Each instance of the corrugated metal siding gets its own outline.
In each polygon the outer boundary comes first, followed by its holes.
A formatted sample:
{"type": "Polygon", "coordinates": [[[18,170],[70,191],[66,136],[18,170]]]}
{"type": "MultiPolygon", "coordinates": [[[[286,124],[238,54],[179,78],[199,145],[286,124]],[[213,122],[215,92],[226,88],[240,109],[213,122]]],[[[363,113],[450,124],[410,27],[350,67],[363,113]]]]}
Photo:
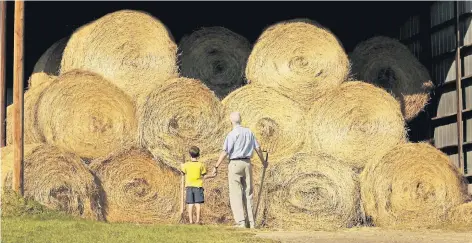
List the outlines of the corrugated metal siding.
{"type": "Polygon", "coordinates": [[[465,20],[461,21],[460,26],[460,31],[462,43],[462,45],[471,45],[472,43],[472,27],[471,25],[472,21],[472,17],[467,17],[465,20]]]}
{"type": "Polygon", "coordinates": [[[443,84],[449,82],[454,81],[456,77],[455,62],[455,61],[454,57],[448,57],[443,60],[437,61],[432,64],[432,70],[431,74],[434,81],[436,85],[443,84]]]}
{"type": "Polygon", "coordinates": [[[420,30],[420,25],[419,16],[412,16],[414,17],[410,17],[400,29],[400,33],[399,38],[401,40],[409,38],[417,34],[419,34],[420,30]]]}
{"type": "Polygon", "coordinates": [[[441,2],[436,2],[432,5],[431,10],[431,26],[433,27],[440,24],[445,22],[454,18],[454,14],[455,2],[449,1],[451,2],[445,2],[447,1],[441,2]]]}
{"type": "Polygon", "coordinates": [[[454,26],[450,26],[448,27],[440,30],[436,32],[431,35],[431,45],[432,57],[434,57],[445,53],[454,50],[456,47],[455,32],[455,28],[454,26]]]}
{"type": "Polygon", "coordinates": [[[463,65],[463,76],[467,77],[472,75],[472,50],[469,50],[464,52],[463,65]]]}
{"type": "Polygon", "coordinates": [[[407,45],[407,46],[417,59],[420,59],[420,54],[422,50],[421,47],[420,41],[418,40],[412,43],[407,45]]]}
{"type": "Polygon", "coordinates": [[[459,3],[459,11],[461,14],[468,13],[472,12],[472,1],[462,1],[460,2],[459,3]]]}

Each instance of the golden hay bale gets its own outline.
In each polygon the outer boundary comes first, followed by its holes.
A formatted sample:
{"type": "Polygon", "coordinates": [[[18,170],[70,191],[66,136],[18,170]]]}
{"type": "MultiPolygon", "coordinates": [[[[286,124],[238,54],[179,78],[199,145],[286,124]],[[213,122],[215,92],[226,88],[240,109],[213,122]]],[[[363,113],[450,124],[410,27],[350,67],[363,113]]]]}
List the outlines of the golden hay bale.
{"type": "Polygon", "coordinates": [[[451,209],[448,213],[448,219],[451,224],[467,225],[471,225],[472,227],[472,202],[467,202],[469,203],[464,203],[451,209]]]}
{"type": "Polygon", "coordinates": [[[166,166],[153,160],[152,156],[148,151],[132,148],[117,153],[104,159],[98,159],[91,162],[90,167],[95,174],[100,180],[106,195],[106,199],[104,208],[107,220],[110,222],[125,222],[144,223],[169,222],[177,220],[179,215],[179,176],[177,172],[166,166]]]}
{"type": "Polygon", "coordinates": [[[182,153],[187,153],[189,147],[193,145],[197,146],[205,153],[210,153],[220,151],[223,144],[225,131],[227,131],[229,122],[225,125],[223,121],[223,109],[221,103],[209,89],[198,80],[185,78],[178,78],[169,80],[152,91],[140,108],[139,113],[139,139],[142,146],[150,150],[153,154],[158,155],[169,165],[175,168],[179,168],[182,156],[182,153]]]}
{"type": "MultiPolygon", "coordinates": [[[[25,198],[34,200],[50,208],[88,219],[103,220],[102,205],[99,186],[96,184],[94,176],[90,172],[84,165],[82,160],[77,156],[71,153],[63,152],[57,148],[49,145],[41,144],[32,144],[24,146],[24,194],[25,198]]],[[[2,189],[11,188],[11,184],[13,165],[13,146],[8,146],[1,149],[2,173],[2,189]]]]}
{"type": "Polygon", "coordinates": [[[342,46],[335,36],[328,30],[313,22],[304,21],[299,20],[279,23],[268,28],[262,33],[249,56],[246,68],[246,77],[251,83],[255,83],[276,88],[293,99],[299,101],[302,105],[309,104],[318,97],[325,91],[336,87],[345,80],[349,72],[349,62],[342,46]]]}
{"type": "Polygon", "coordinates": [[[65,48],[61,65],[61,73],[76,69],[89,70],[104,76],[132,97],[138,99],[145,95],[157,84],[170,78],[178,76],[176,60],[177,47],[164,24],[147,13],[129,10],[120,10],[106,15],[91,23],[80,28],[72,35],[65,48]]]}
{"type": "Polygon", "coordinates": [[[75,70],[62,75],[45,90],[39,99],[37,112],[38,124],[46,141],[67,151],[75,153],[84,158],[94,158],[104,156],[120,148],[136,141],[136,130],[135,111],[133,103],[126,94],[102,77],[91,72],[75,70]]]}
{"type": "Polygon", "coordinates": [[[251,46],[247,39],[223,27],[207,27],[194,32],[188,36],[184,36],[178,45],[181,52],[180,58],[181,66],[180,64],[181,75],[187,77],[201,80],[207,86],[221,99],[234,90],[244,85],[245,81],[244,72],[247,60],[251,50],[251,46]]]}
{"type": "Polygon", "coordinates": [[[237,111],[241,114],[243,126],[250,128],[254,133],[262,148],[268,151],[274,162],[283,157],[290,156],[302,149],[304,144],[306,131],[304,112],[298,103],[271,88],[252,84],[241,88],[233,92],[222,101],[227,113],[228,117],[231,112],[237,111]]]}
{"type": "Polygon", "coordinates": [[[404,116],[407,121],[411,120],[421,112],[431,97],[429,94],[434,86],[427,70],[415,57],[408,48],[396,40],[386,37],[374,37],[357,45],[350,57],[352,64],[353,73],[356,75],[358,80],[362,80],[382,87],[393,94],[401,104],[401,109],[404,116]]]}
{"type": "MultiPolygon", "coordinates": [[[[218,169],[218,173],[217,177],[210,179],[204,181],[205,197],[205,203],[202,209],[202,222],[210,224],[233,224],[234,220],[230,204],[229,196],[228,173],[228,161],[224,161],[218,169]]],[[[260,187],[260,181],[262,173],[262,167],[259,159],[252,159],[253,183],[253,210],[255,210],[260,187]]],[[[213,167],[218,160],[219,154],[216,153],[203,156],[199,160],[205,164],[209,174],[213,171],[213,167]]],[[[258,217],[257,215],[259,225],[261,221],[262,209],[264,206],[262,202],[262,203],[259,207],[258,217]]]]}
{"type": "Polygon", "coordinates": [[[33,74],[35,73],[39,73],[43,72],[50,75],[59,75],[62,57],[63,52],[69,38],[70,37],[64,37],[55,43],[44,52],[35,65],[33,70],[33,74]]]}
{"type": "Polygon", "coordinates": [[[361,193],[364,209],[367,217],[371,218],[374,225],[381,227],[425,227],[435,225],[445,221],[446,212],[453,207],[465,202],[467,192],[466,186],[462,177],[455,166],[451,163],[446,155],[430,145],[425,143],[407,143],[396,147],[384,156],[382,160],[369,163],[361,174],[361,193]]]}
{"type": "Polygon", "coordinates": [[[370,84],[362,82],[348,82],[342,84],[339,88],[331,92],[314,102],[308,118],[309,128],[310,134],[307,140],[307,145],[306,149],[309,151],[322,151],[343,161],[356,168],[362,168],[367,162],[380,160],[388,151],[396,145],[405,141],[406,134],[404,127],[404,122],[398,102],[390,95],[385,91],[370,84]]]}
{"type": "Polygon", "coordinates": [[[329,229],[352,227],[360,222],[359,207],[360,200],[359,195],[359,184],[356,173],[348,166],[333,157],[322,154],[311,155],[304,153],[297,153],[293,157],[284,160],[269,171],[267,183],[267,190],[265,220],[268,227],[300,230],[329,229]]]}
{"type": "MultiPolygon", "coordinates": [[[[46,89],[51,82],[57,77],[48,75],[44,73],[33,73],[29,80],[30,85],[28,90],[24,93],[24,105],[23,109],[24,123],[24,133],[23,140],[25,144],[36,143],[44,142],[44,138],[39,130],[36,117],[37,111],[37,104],[40,96],[44,89],[46,89]]],[[[7,140],[7,144],[13,144],[13,113],[14,105],[7,106],[6,130],[7,140]]]]}

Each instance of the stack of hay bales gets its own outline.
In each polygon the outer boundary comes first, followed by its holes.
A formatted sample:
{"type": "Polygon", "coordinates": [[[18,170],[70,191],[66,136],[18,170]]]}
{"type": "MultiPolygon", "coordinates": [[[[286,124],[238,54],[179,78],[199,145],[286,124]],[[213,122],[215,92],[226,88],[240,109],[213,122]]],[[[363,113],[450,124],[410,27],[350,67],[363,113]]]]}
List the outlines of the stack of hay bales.
{"type": "Polygon", "coordinates": [[[61,74],[76,69],[81,69],[94,72],[103,76],[125,92],[135,100],[139,102],[154,86],[168,79],[178,76],[176,60],[177,46],[165,25],[149,14],[137,11],[123,10],[108,14],[91,23],[80,28],[70,37],[63,54],[61,65],[61,74]]]}
{"type": "Polygon", "coordinates": [[[183,37],[179,44],[179,48],[181,52],[180,59],[180,71],[182,76],[201,80],[206,85],[221,99],[234,90],[244,85],[246,81],[244,75],[247,59],[251,50],[251,47],[247,39],[223,27],[210,27],[201,29],[192,33],[191,35],[183,37]]]}
{"type": "Polygon", "coordinates": [[[427,69],[416,59],[407,47],[396,40],[391,38],[381,36],[372,38],[357,45],[350,57],[352,64],[353,74],[359,79],[380,86],[393,94],[400,103],[402,112],[406,120],[409,121],[416,117],[423,109],[430,99],[430,93],[434,87],[427,69]]]}
{"type": "MultiPolygon", "coordinates": [[[[103,220],[102,206],[103,202],[101,197],[99,185],[96,184],[94,177],[85,166],[79,157],[71,153],[64,152],[53,146],[42,144],[31,144],[24,147],[24,197],[35,200],[51,208],[84,218],[96,220],[103,220]]],[[[8,146],[1,149],[0,156],[2,164],[2,178],[1,185],[2,191],[11,188],[11,183],[13,167],[13,146],[8,146]]]]}
{"type": "MultiPolygon", "coordinates": [[[[259,210],[258,224],[272,228],[303,229],[339,229],[366,223],[366,216],[375,226],[414,227],[431,226],[451,220],[464,221],[461,216],[470,212],[463,179],[444,154],[428,145],[406,143],[405,121],[415,116],[427,102],[430,85],[426,71],[399,50],[386,39],[384,45],[371,44],[387,51],[378,51],[386,61],[379,61],[383,66],[369,70],[373,63],[360,47],[351,56],[360,78],[357,82],[349,72],[349,62],[341,44],[331,32],[311,20],[297,19],[273,25],[262,33],[245,63],[248,52],[248,42],[228,30],[211,28],[198,31],[181,42],[183,77],[178,78],[176,59],[176,45],[170,33],[160,21],[145,13],[125,10],[109,14],[77,30],[66,43],[61,62],[61,70],[58,77],[36,72],[31,78],[30,87],[25,96],[25,142],[33,144],[25,148],[25,194],[47,206],[87,218],[104,219],[111,222],[170,223],[179,219],[179,169],[182,158],[193,144],[201,148],[201,159],[209,169],[215,164],[225,136],[230,131],[229,112],[240,111],[244,125],[251,129],[262,146],[270,155],[266,187],[259,193],[261,166],[257,158],[253,160],[254,207],[259,194],[263,195],[259,210]],[[412,62],[411,69],[392,62],[395,58],[412,62]],[[385,75],[392,86],[381,85],[386,91],[366,82],[381,84],[385,79],[385,75]],[[245,81],[241,72],[244,66],[249,85],[233,90],[245,81]],[[237,50],[224,50],[220,43],[233,43],[237,50]],[[207,72],[220,68],[234,66],[219,73],[207,72]],[[199,56],[207,55],[204,63],[199,56]]],[[[217,177],[205,182],[206,205],[203,209],[203,221],[207,223],[232,223],[227,180],[227,163],[224,163],[217,177]]],[[[9,183],[12,158],[8,148],[2,151],[2,183],[9,183]]],[[[11,135],[12,125],[9,118],[8,130],[11,135]]]]}

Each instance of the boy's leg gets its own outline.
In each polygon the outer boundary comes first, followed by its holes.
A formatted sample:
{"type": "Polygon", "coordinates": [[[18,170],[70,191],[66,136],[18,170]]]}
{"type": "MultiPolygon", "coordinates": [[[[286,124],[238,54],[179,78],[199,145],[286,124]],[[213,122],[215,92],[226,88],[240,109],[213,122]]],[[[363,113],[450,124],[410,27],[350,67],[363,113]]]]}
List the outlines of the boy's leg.
{"type": "Polygon", "coordinates": [[[195,203],[197,217],[196,219],[196,223],[199,223],[200,221],[200,214],[201,204],[205,203],[204,202],[204,189],[202,188],[193,188],[195,203]]]}
{"type": "Polygon", "coordinates": [[[200,203],[196,203],[195,205],[196,209],[196,222],[197,224],[200,223],[200,219],[201,205],[200,203]]]}
{"type": "Polygon", "coordinates": [[[193,206],[195,202],[195,201],[192,189],[191,187],[187,187],[186,190],[186,202],[188,205],[188,210],[189,222],[192,223],[193,223],[193,206]]]}
{"type": "Polygon", "coordinates": [[[194,204],[188,204],[188,211],[189,221],[192,225],[193,221],[193,208],[194,204]]]}

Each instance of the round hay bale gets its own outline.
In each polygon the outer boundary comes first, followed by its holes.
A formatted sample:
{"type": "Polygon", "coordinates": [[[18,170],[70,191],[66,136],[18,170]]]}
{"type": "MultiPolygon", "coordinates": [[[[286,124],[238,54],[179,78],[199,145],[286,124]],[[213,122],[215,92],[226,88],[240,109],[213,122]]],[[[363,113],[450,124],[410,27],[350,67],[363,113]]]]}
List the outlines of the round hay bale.
{"type": "Polygon", "coordinates": [[[38,125],[46,141],[67,151],[77,153],[80,157],[89,159],[106,156],[110,153],[135,142],[136,138],[136,125],[134,105],[127,95],[101,76],[90,72],[75,70],[62,75],[45,90],[39,99],[37,113],[38,125]]]}
{"type": "Polygon", "coordinates": [[[270,153],[270,157],[277,161],[282,157],[291,156],[302,149],[305,141],[306,128],[304,115],[305,113],[298,103],[271,88],[257,85],[248,85],[233,92],[222,101],[227,113],[228,117],[230,113],[236,111],[240,112],[242,119],[242,125],[251,129],[254,133],[261,147],[270,153]]]}
{"type": "Polygon", "coordinates": [[[128,222],[139,223],[174,222],[178,219],[180,194],[179,189],[179,174],[174,170],[164,165],[153,160],[153,156],[148,151],[132,148],[117,153],[104,159],[98,159],[91,162],[90,167],[95,174],[100,180],[106,195],[106,201],[104,206],[106,217],[109,222],[128,222]]]}
{"type": "Polygon", "coordinates": [[[182,76],[199,79],[217,95],[221,99],[234,90],[244,85],[245,81],[244,72],[247,60],[251,50],[251,46],[247,39],[223,27],[207,27],[194,32],[188,36],[184,36],[178,45],[181,51],[180,60],[180,71],[182,76]]]}
{"type": "Polygon", "coordinates": [[[472,226],[472,202],[468,202],[455,207],[451,209],[448,213],[448,217],[449,221],[451,224],[464,225],[468,225],[472,226]]]}
{"type": "Polygon", "coordinates": [[[464,202],[467,195],[467,189],[463,178],[456,168],[449,160],[447,156],[429,144],[423,143],[407,143],[396,147],[386,154],[381,160],[368,164],[361,175],[361,195],[366,216],[370,218],[375,226],[384,227],[425,227],[437,225],[445,221],[448,210],[464,202]]]}
{"type": "Polygon", "coordinates": [[[223,144],[225,132],[229,124],[224,124],[223,109],[221,103],[213,93],[204,85],[199,80],[184,78],[178,78],[169,80],[152,91],[140,108],[139,113],[139,125],[138,129],[140,144],[150,150],[153,154],[158,155],[169,165],[175,168],[179,168],[183,152],[187,154],[188,149],[191,145],[195,145],[199,147],[203,153],[211,153],[220,151],[223,144]]]}
{"type": "MultiPolygon", "coordinates": [[[[41,94],[56,77],[43,73],[33,73],[29,80],[29,89],[25,92],[24,97],[24,105],[23,109],[24,123],[24,129],[23,140],[25,144],[40,143],[45,141],[38,127],[37,120],[37,105],[39,98],[41,94]]],[[[13,143],[13,113],[14,105],[9,105],[7,109],[6,127],[7,143],[8,145],[13,143]]]]}
{"type": "Polygon", "coordinates": [[[316,98],[322,95],[325,91],[336,87],[345,80],[349,72],[349,62],[346,54],[342,46],[335,36],[328,30],[314,22],[310,22],[306,20],[300,20],[296,21],[289,21],[276,24],[265,30],[259,38],[254,46],[247,63],[246,70],[246,78],[252,83],[277,88],[284,94],[304,105],[309,105],[316,98]]]}
{"type": "Polygon", "coordinates": [[[33,74],[42,72],[51,75],[59,75],[62,57],[63,52],[69,38],[70,37],[64,37],[55,43],[44,52],[35,65],[33,70],[33,74]]]}
{"type": "Polygon", "coordinates": [[[61,66],[61,74],[74,69],[81,69],[95,72],[102,75],[124,91],[133,98],[139,99],[147,95],[154,86],[170,78],[178,76],[178,69],[176,59],[177,46],[174,42],[165,25],[157,19],[147,13],[129,10],[121,10],[106,15],[93,22],[78,29],[70,38],[64,51],[61,66]]]}
{"type": "Polygon", "coordinates": [[[386,37],[374,37],[357,45],[350,57],[352,64],[352,69],[358,80],[362,80],[379,86],[392,93],[400,103],[402,112],[407,121],[411,120],[421,112],[430,99],[430,92],[434,87],[427,69],[419,62],[406,46],[394,39],[386,37]]]}
{"type": "MultiPolygon", "coordinates": [[[[205,204],[202,208],[202,219],[204,223],[213,224],[234,224],[234,220],[230,204],[228,178],[228,168],[229,164],[225,160],[218,169],[218,173],[217,177],[210,179],[204,181],[205,197],[205,204]]],[[[262,172],[262,167],[259,159],[252,160],[253,184],[253,212],[255,210],[258,194],[259,196],[260,183],[262,172]]],[[[203,156],[199,160],[205,164],[207,168],[207,172],[211,173],[219,157],[218,153],[203,156]]],[[[264,206],[263,201],[259,207],[257,225],[262,224],[261,217],[264,206]]],[[[247,216],[247,210],[245,209],[246,214],[247,216]]]]}
{"type": "Polygon", "coordinates": [[[387,152],[399,143],[405,142],[406,138],[403,119],[398,102],[393,97],[383,90],[372,85],[362,82],[348,82],[342,84],[339,88],[315,101],[310,112],[308,120],[310,134],[307,140],[307,150],[313,152],[322,151],[343,161],[356,168],[363,168],[367,162],[380,160],[387,152]]]}
{"type": "Polygon", "coordinates": [[[360,222],[359,207],[360,200],[359,195],[359,184],[356,173],[348,166],[333,157],[322,154],[311,155],[304,153],[297,153],[293,157],[284,160],[269,170],[267,183],[266,212],[265,219],[267,226],[271,228],[296,229],[298,230],[331,229],[343,228],[355,226],[360,222]]]}
{"type": "MultiPolygon", "coordinates": [[[[84,165],[82,160],[77,156],[71,153],[64,152],[55,147],[44,144],[32,144],[24,146],[24,197],[38,202],[49,208],[65,212],[72,215],[84,218],[98,220],[103,220],[102,205],[102,199],[100,195],[100,188],[96,183],[94,177],[84,165]]],[[[2,173],[2,189],[6,189],[11,188],[13,165],[13,146],[8,146],[1,149],[2,173]]]]}

